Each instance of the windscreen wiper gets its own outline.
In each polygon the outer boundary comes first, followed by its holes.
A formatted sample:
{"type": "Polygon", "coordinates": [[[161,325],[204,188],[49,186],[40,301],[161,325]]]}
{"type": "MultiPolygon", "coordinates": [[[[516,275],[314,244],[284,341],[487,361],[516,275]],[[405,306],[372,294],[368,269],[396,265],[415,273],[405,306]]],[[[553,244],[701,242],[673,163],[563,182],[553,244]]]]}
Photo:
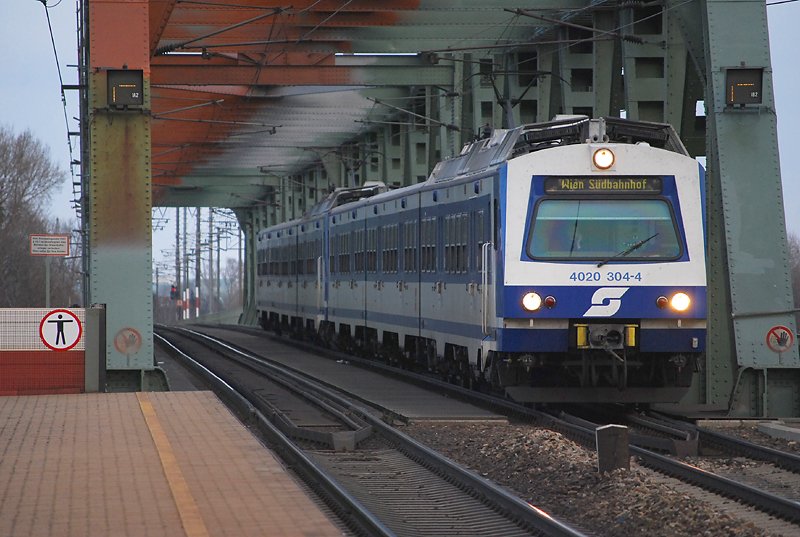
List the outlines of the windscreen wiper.
{"type": "Polygon", "coordinates": [[[633,244],[624,250],[618,253],[613,256],[600,261],[597,265],[598,268],[602,266],[612,260],[617,258],[626,256],[641,247],[646,243],[657,236],[659,234],[655,232],[655,234],[645,239],[639,241],[633,244]]]}
{"type": "Polygon", "coordinates": [[[572,257],[576,244],[577,233],[578,221],[578,217],[580,209],[580,205],[581,201],[579,199],[577,209],[573,230],[571,244],[569,253],[569,257],[572,257]]]}

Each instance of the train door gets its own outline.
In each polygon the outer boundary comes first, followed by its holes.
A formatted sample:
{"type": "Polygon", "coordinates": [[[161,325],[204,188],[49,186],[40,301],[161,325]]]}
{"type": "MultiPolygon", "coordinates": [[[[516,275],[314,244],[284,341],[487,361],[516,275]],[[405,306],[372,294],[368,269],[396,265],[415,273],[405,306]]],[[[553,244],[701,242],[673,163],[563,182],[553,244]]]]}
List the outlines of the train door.
{"type": "Polygon", "coordinates": [[[349,279],[350,262],[349,249],[349,234],[344,232],[343,213],[337,213],[328,216],[326,225],[328,234],[328,275],[327,298],[327,320],[332,326],[326,325],[326,334],[330,335],[338,330],[338,324],[342,315],[340,295],[344,292],[343,287],[345,278],[349,279]]]}
{"type": "Polygon", "coordinates": [[[288,300],[292,318],[290,321],[296,330],[302,323],[300,322],[299,293],[299,244],[300,226],[294,225],[288,229],[288,250],[289,267],[288,300]]]}
{"type": "Polygon", "coordinates": [[[328,319],[333,326],[333,330],[340,336],[340,344],[344,349],[351,344],[356,335],[356,328],[363,327],[365,318],[365,303],[364,240],[365,230],[364,207],[343,209],[331,214],[329,227],[330,245],[330,285],[328,291],[328,319]]]}
{"type": "MultiPolygon", "coordinates": [[[[481,326],[479,339],[486,342],[491,336],[491,320],[494,314],[494,309],[492,300],[494,287],[491,283],[494,253],[492,237],[494,228],[493,205],[490,180],[483,180],[479,186],[480,191],[488,191],[486,195],[480,197],[470,210],[470,274],[470,290],[475,290],[471,294],[471,300],[476,313],[473,317],[474,321],[481,326]]],[[[477,363],[477,349],[470,347],[469,351],[471,364],[477,363]]],[[[485,364],[486,349],[481,353],[485,364]]]]}
{"type": "Polygon", "coordinates": [[[367,207],[362,206],[352,210],[353,228],[352,232],[354,264],[351,283],[351,293],[348,297],[355,315],[351,328],[357,346],[363,346],[365,338],[364,330],[366,326],[367,312],[366,298],[368,281],[367,275],[368,259],[369,252],[368,247],[368,237],[370,240],[370,248],[374,243],[374,230],[367,230],[367,207]]]}
{"type": "Polygon", "coordinates": [[[365,332],[362,336],[363,342],[371,352],[375,352],[384,313],[383,304],[383,280],[381,276],[381,261],[378,256],[385,238],[382,236],[386,233],[385,204],[373,204],[365,208],[364,270],[365,274],[364,294],[365,298],[365,311],[364,320],[365,332]]]}
{"type": "Polygon", "coordinates": [[[399,292],[399,318],[398,326],[401,345],[405,346],[405,340],[409,337],[415,340],[420,337],[420,304],[419,299],[421,286],[420,281],[420,250],[419,246],[420,214],[420,193],[414,193],[400,199],[399,226],[400,252],[400,262],[398,278],[396,285],[399,292]]]}
{"type": "MultiPolygon", "coordinates": [[[[397,348],[401,331],[399,327],[407,325],[409,320],[402,315],[402,292],[399,281],[400,230],[401,228],[400,199],[395,199],[371,205],[367,212],[367,257],[366,311],[367,337],[372,339],[377,343],[386,343],[389,348],[397,348]],[[384,340],[388,334],[389,341],[384,340]]],[[[417,317],[413,317],[414,322],[417,323],[417,317]]]]}
{"type": "Polygon", "coordinates": [[[443,263],[443,255],[442,240],[446,206],[443,202],[446,195],[445,188],[422,192],[420,202],[419,241],[420,285],[419,289],[420,309],[420,335],[425,347],[423,354],[427,359],[427,367],[433,369],[437,355],[441,355],[443,351],[443,342],[437,347],[434,342],[443,337],[451,313],[445,310],[444,296],[446,285],[443,263]]]}
{"type": "Polygon", "coordinates": [[[296,250],[296,234],[293,225],[277,229],[273,232],[274,248],[274,279],[270,282],[271,286],[275,313],[279,317],[274,321],[284,328],[289,328],[297,314],[296,279],[294,274],[296,250]]]}
{"type": "Polygon", "coordinates": [[[322,239],[323,233],[319,220],[305,222],[299,226],[297,255],[297,279],[298,313],[304,328],[310,331],[315,331],[318,327],[318,315],[322,305],[319,263],[321,257],[322,239]]]}
{"type": "Polygon", "coordinates": [[[320,238],[321,242],[317,264],[317,280],[319,288],[318,291],[320,299],[320,309],[318,312],[317,324],[319,328],[323,323],[327,324],[328,318],[328,310],[331,274],[331,270],[330,263],[332,258],[331,249],[329,219],[324,217],[316,222],[322,229],[322,233],[320,238]]]}

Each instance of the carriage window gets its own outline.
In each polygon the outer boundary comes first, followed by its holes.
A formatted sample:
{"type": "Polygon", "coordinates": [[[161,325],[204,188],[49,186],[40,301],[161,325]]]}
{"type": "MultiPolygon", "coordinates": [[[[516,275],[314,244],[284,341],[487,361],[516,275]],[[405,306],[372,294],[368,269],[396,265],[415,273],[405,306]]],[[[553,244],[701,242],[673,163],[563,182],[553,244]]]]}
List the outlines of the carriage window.
{"type": "Polygon", "coordinates": [[[352,232],[352,246],[354,265],[353,272],[359,273],[364,271],[365,266],[364,263],[366,251],[365,250],[365,239],[364,234],[365,230],[362,229],[352,232]]]}
{"type": "Polygon", "coordinates": [[[681,253],[681,246],[670,207],[666,201],[658,199],[625,199],[611,200],[545,199],[538,205],[528,240],[528,253],[534,259],[569,259],[602,260],[617,256],[629,260],[677,259],[681,253]]]}
{"type": "Polygon", "coordinates": [[[350,235],[338,235],[338,250],[339,254],[338,265],[338,272],[344,274],[350,273],[350,245],[349,243],[350,235]]]}
{"type": "Polygon", "coordinates": [[[406,272],[417,272],[417,220],[413,220],[403,223],[404,243],[403,242],[404,253],[404,259],[403,270],[406,272]]]}
{"type": "Polygon", "coordinates": [[[447,273],[454,274],[467,272],[467,248],[469,237],[468,212],[445,216],[444,241],[445,252],[444,261],[444,268],[447,273]]]}
{"type": "Polygon", "coordinates": [[[330,274],[334,274],[337,272],[336,265],[337,248],[336,244],[336,236],[331,234],[329,238],[329,246],[328,244],[329,251],[329,270],[330,274]]]}
{"type": "Polygon", "coordinates": [[[482,265],[483,255],[483,245],[486,241],[486,230],[484,224],[484,210],[473,212],[474,225],[475,229],[474,233],[475,239],[475,245],[473,258],[474,260],[474,270],[479,271],[483,269],[482,265]]]}
{"type": "Polygon", "coordinates": [[[420,248],[421,252],[420,263],[420,268],[422,272],[437,272],[436,234],[437,218],[435,217],[421,219],[420,238],[420,248]]]}
{"type": "Polygon", "coordinates": [[[381,239],[382,243],[382,255],[381,268],[384,273],[397,273],[398,257],[398,224],[386,226],[381,229],[382,233],[381,239]]]}
{"type": "Polygon", "coordinates": [[[366,271],[372,273],[377,271],[377,229],[370,229],[366,231],[366,271]]]}

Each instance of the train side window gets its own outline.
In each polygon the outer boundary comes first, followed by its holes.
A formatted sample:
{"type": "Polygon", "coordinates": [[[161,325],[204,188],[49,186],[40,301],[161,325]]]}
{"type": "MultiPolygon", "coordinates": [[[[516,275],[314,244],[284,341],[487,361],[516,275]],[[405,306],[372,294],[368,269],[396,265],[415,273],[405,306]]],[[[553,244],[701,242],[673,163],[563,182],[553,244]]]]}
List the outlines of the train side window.
{"type": "Polygon", "coordinates": [[[445,217],[444,234],[444,269],[446,273],[453,273],[453,262],[452,255],[453,245],[452,230],[453,216],[449,215],[445,217]]]}
{"type": "Polygon", "coordinates": [[[317,274],[317,258],[321,257],[325,254],[322,250],[322,239],[316,239],[314,242],[314,254],[311,260],[313,264],[313,269],[311,270],[311,274],[317,274]]]}
{"type": "Polygon", "coordinates": [[[384,273],[397,273],[397,258],[398,224],[387,226],[380,228],[381,237],[380,235],[382,249],[381,256],[381,268],[384,273]]]}
{"type": "Polygon", "coordinates": [[[417,272],[417,221],[415,220],[404,223],[404,272],[417,272]]]}
{"type": "Polygon", "coordinates": [[[436,231],[436,217],[426,218],[421,221],[420,247],[421,253],[421,272],[436,272],[437,268],[436,231]]]}
{"type": "Polygon", "coordinates": [[[458,218],[458,224],[457,228],[458,242],[456,251],[457,269],[459,273],[464,273],[468,272],[468,257],[469,223],[469,213],[461,213],[458,218]]]}
{"type": "Polygon", "coordinates": [[[377,271],[377,229],[370,229],[366,231],[366,272],[373,273],[377,271]]]}
{"type": "Polygon", "coordinates": [[[305,265],[306,249],[307,243],[301,242],[297,248],[297,272],[299,275],[303,275],[305,271],[305,265]]]}
{"type": "Polygon", "coordinates": [[[476,271],[480,272],[483,268],[482,264],[483,260],[482,248],[484,243],[486,242],[485,221],[484,210],[480,210],[473,213],[474,217],[475,241],[476,247],[473,254],[474,264],[476,271]]]}
{"type": "Polygon", "coordinates": [[[452,274],[467,273],[467,249],[469,233],[469,213],[459,213],[445,217],[444,240],[444,268],[447,273],[452,274]]]}
{"type": "Polygon", "coordinates": [[[339,261],[338,265],[339,273],[344,274],[350,273],[350,249],[349,241],[350,237],[346,234],[338,235],[339,245],[338,249],[339,253],[339,261]]]}
{"type": "Polygon", "coordinates": [[[364,229],[355,231],[352,235],[352,249],[354,264],[352,269],[354,273],[364,272],[365,245],[364,236],[364,229]]]}
{"type": "Polygon", "coordinates": [[[336,236],[331,234],[329,238],[329,246],[328,244],[329,252],[329,270],[330,274],[336,274],[336,256],[337,252],[336,247],[336,236]]]}

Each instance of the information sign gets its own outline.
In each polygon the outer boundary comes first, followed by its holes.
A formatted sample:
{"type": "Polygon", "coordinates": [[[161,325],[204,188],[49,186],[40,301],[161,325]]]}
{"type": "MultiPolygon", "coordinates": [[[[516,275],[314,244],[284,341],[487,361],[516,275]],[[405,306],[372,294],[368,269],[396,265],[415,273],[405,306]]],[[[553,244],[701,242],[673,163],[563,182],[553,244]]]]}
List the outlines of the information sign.
{"type": "Polygon", "coordinates": [[[30,253],[34,256],[57,256],[64,257],[69,255],[70,245],[70,235],[31,234],[30,237],[30,253]]]}

